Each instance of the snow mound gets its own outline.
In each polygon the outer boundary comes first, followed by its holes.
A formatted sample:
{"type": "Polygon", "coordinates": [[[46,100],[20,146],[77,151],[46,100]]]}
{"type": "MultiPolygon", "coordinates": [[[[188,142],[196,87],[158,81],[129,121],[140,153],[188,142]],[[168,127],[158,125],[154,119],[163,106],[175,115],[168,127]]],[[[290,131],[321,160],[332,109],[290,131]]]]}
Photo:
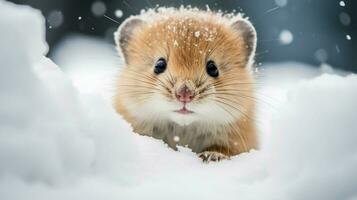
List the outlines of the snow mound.
{"type": "MultiPolygon", "coordinates": [[[[357,75],[328,75],[301,65],[308,73],[288,77],[275,68],[266,68],[262,87],[259,92],[274,98],[271,102],[274,106],[260,105],[262,149],[237,156],[228,161],[205,165],[189,149],[181,148],[176,153],[160,141],[132,133],[131,127],[116,114],[97,88],[89,91],[85,83],[91,83],[90,78],[81,83],[80,71],[66,74],[44,55],[48,49],[44,39],[44,20],[39,12],[31,8],[0,1],[0,28],[2,39],[0,47],[0,141],[0,200],[29,199],[191,199],[195,198],[216,199],[268,199],[357,199],[357,175],[354,171],[357,167],[356,123],[357,113],[357,75]]],[[[72,62],[63,62],[63,68],[66,72],[68,66],[77,67],[85,66],[90,61],[77,59],[72,62]]],[[[108,59],[114,59],[110,56],[94,60],[91,66],[101,67],[108,64],[108,59]]],[[[87,55],[84,51],[96,51],[94,47],[82,49],[81,54],[87,55]]],[[[61,58],[61,54],[71,51],[66,47],[66,52],[59,51],[55,58],[61,58]]],[[[80,42],[78,37],[73,40],[80,42]]],[[[92,73],[97,73],[97,67],[92,73]]],[[[73,60],[69,54],[69,60],[73,60]]],[[[293,64],[285,64],[281,67],[293,64]]]]}
{"type": "Polygon", "coordinates": [[[4,41],[0,47],[1,72],[0,79],[0,96],[1,100],[0,109],[0,131],[1,135],[0,146],[0,159],[2,163],[0,167],[0,177],[14,176],[27,181],[35,182],[39,181],[49,184],[54,184],[78,178],[89,173],[106,173],[111,170],[118,172],[126,164],[110,158],[114,155],[122,159],[135,152],[128,149],[125,153],[119,149],[122,143],[130,145],[128,134],[119,135],[117,129],[124,133],[132,132],[130,126],[123,122],[112,110],[110,106],[102,103],[100,98],[80,96],[76,90],[57,66],[44,56],[47,46],[44,40],[44,20],[41,14],[37,11],[25,6],[18,6],[0,1],[0,11],[3,15],[0,20],[0,30],[4,41]]]}

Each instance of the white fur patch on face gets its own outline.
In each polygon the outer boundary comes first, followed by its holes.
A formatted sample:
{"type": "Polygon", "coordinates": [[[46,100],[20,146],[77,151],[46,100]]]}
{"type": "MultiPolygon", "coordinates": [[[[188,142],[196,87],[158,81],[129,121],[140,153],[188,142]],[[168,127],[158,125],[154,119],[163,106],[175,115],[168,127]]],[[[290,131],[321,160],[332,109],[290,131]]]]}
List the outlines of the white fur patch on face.
{"type": "Polygon", "coordinates": [[[200,120],[201,121],[208,124],[227,124],[232,122],[239,117],[240,117],[240,114],[231,110],[228,108],[223,108],[217,103],[212,100],[213,101],[209,101],[197,103],[190,105],[186,106],[195,112],[200,120]],[[230,111],[230,113],[227,112],[230,111]]]}
{"type": "Polygon", "coordinates": [[[136,118],[140,120],[149,122],[152,121],[152,122],[159,121],[166,121],[169,117],[170,112],[168,111],[173,110],[173,108],[172,103],[171,103],[165,99],[165,97],[159,94],[155,94],[155,95],[145,100],[145,102],[141,104],[135,104],[127,102],[127,104],[131,114],[136,118]]]}
{"type": "Polygon", "coordinates": [[[199,120],[199,116],[198,115],[194,113],[190,114],[182,114],[175,112],[171,112],[170,117],[171,120],[181,126],[185,126],[189,125],[194,122],[199,120]]]}
{"type": "Polygon", "coordinates": [[[227,124],[232,122],[236,119],[240,117],[240,113],[236,112],[228,108],[222,108],[220,104],[212,100],[208,100],[203,102],[194,102],[186,104],[187,109],[194,113],[188,114],[183,114],[175,112],[183,108],[183,104],[179,102],[175,101],[170,101],[164,96],[160,94],[155,94],[155,95],[146,100],[145,103],[139,105],[127,102],[127,104],[131,114],[136,118],[143,121],[148,122],[159,122],[172,121],[176,123],[181,126],[187,126],[195,122],[199,122],[201,124],[227,124]]]}
{"type": "MultiPolygon", "coordinates": [[[[156,94],[146,101],[146,103],[142,105],[139,109],[142,112],[137,111],[135,112],[139,114],[137,117],[140,119],[147,121],[172,121],[176,123],[181,126],[186,126],[200,119],[198,115],[194,113],[190,114],[181,114],[174,111],[177,111],[183,108],[183,104],[179,102],[166,100],[168,99],[162,95],[158,94],[156,94]]],[[[187,105],[186,108],[190,108],[187,105]]]]}

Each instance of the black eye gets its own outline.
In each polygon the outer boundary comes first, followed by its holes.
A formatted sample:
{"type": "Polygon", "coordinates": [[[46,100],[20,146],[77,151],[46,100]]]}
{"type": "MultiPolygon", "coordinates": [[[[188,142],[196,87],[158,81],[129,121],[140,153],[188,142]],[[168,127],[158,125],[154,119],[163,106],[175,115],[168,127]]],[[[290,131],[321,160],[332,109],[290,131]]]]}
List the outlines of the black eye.
{"type": "Polygon", "coordinates": [[[217,68],[215,63],[213,63],[215,62],[211,60],[207,62],[206,66],[206,70],[208,75],[215,78],[218,77],[219,73],[218,68],[217,68]]]}
{"type": "Polygon", "coordinates": [[[164,72],[167,66],[166,60],[164,58],[160,58],[156,63],[155,65],[154,72],[155,74],[159,74],[164,72]]]}

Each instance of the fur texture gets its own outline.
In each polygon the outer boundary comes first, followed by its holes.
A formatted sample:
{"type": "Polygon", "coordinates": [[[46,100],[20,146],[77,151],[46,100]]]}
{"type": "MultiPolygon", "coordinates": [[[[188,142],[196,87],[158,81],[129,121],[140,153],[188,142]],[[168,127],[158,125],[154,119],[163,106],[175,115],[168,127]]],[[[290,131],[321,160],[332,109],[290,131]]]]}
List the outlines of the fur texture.
{"type": "Polygon", "coordinates": [[[182,8],[180,9],[160,9],[127,19],[120,27],[117,33],[116,38],[118,48],[125,61],[125,65],[118,78],[114,100],[114,107],[133,127],[135,132],[164,140],[171,147],[175,149],[177,145],[187,146],[197,153],[205,161],[217,161],[258,147],[254,117],[255,111],[254,79],[251,73],[251,68],[256,47],[256,33],[250,22],[240,16],[226,15],[209,11],[182,8]],[[182,108],[182,103],[178,101],[175,95],[178,89],[184,85],[195,93],[192,103],[186,105],[187,109],[194,113],[184,115],[173,111],[182,108]],[[219,76],[215,78],[209,76],[206,71],[206,64],[208,60],[213,60],[216,64],[219,71],[219,76]],[[165,72],[157,75],[153,71],[156,61],[160,58],[167,59],[167,68],[165,72]]]}

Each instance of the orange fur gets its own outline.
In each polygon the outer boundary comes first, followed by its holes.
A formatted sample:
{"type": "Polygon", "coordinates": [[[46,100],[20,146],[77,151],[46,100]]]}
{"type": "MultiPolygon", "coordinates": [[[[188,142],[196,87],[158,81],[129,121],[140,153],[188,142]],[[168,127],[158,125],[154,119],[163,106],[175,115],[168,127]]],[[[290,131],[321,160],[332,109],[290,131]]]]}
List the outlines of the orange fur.
{"type": "MultiPolygon", "coordinates": [[[[176,10],[172,12],[159,12],[145,16],[151,20],[141,19],[145,22],[132,29],[129,38],[125,38],[126,44],[119,44],[126,63],[118,78],[114,100],[114,107],[133,127],[135,132],[163,139],[173,148],[177,145],[186,145],[198,153],[207,151],[220,153],[227,156],[237,155],[258,146],[254,117],[255,113],[254,80],[250,68],[255,49],[255,44],[249,48],[245,37],[240,31],[233,28],[230,24],[232,19],[212,12],[185,10],[176,10]],[[198,112],[192,123],[181,125],[173,122],[166,115],[164,108],[176,105],[175,91],[183,84],[189,85],[195,94],[191,107],[201,109],[202,113],[198,112]],[[162,57],[168,60],[167,70],[162,74],[157,75],[152,72],[155,62],[162,57]],[[208,60],[214,60],[218,67],[220,75],[216,78],[209,77],[206,73],[206,64],[208,60]],[[216,114],[210,111],[210,105],[219,111],[217,120],[212,117],[216,114]],[[179,142],[172,139],[176,134],[182,138],[179,142]],[[253,52],[248,51],[253,48],[253,52]]],[[[167,110],[168,116],[173,110],[167,110]]]]}

